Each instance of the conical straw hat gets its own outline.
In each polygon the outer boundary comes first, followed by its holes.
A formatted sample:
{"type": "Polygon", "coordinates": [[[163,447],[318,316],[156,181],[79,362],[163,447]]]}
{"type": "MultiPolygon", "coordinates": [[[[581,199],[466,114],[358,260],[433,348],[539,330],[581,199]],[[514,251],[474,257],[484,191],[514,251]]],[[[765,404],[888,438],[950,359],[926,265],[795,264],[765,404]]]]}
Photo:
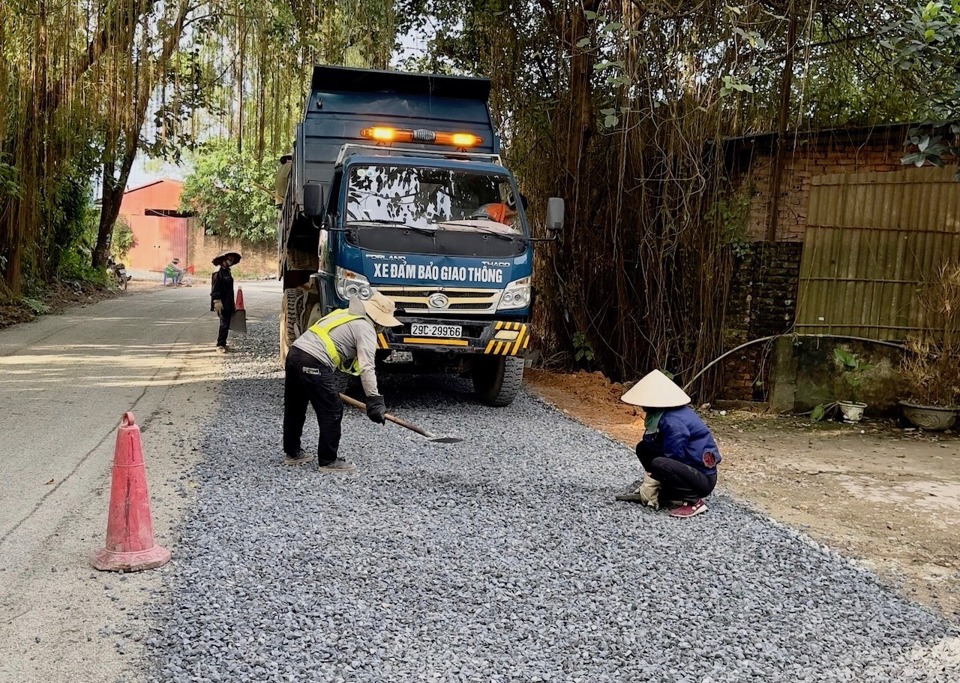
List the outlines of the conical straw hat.
{"type": "Polygon", "coordinates": [[[691,401],[690,397],[668,377],[658,370],[654,370],[645,376],[621,397],[621,401],[637,406],[653,408],[669,408],[685,406],[691,401]]]}

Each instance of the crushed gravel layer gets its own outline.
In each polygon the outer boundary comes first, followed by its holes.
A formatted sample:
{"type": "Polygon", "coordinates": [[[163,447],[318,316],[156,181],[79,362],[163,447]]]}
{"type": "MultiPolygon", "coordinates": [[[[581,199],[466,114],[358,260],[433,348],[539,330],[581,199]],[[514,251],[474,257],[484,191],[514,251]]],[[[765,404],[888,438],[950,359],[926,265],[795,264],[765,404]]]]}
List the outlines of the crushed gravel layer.
{"type": "MultiPolygon", "coordinates": [[[[385,376],[380,380],[390,409],[436,433],[461,435],[463,444],[435,445],[394,425],[373,425],[361,412],[347,409],[340,453],[360,467],[355,475],[336,475],[283,465],[279,445],[282,408],[282,374],[277,369],[275,320],[252,324],[250,335],[228,359],[217,420],[206,427],[205,460],[192,476],[200,485],[155,614],[157,630],[146,642],[150,681],[654,681],[664,683],[847,681],[960,681],[960,643],[957,626],[885,589],[869,572],[720,494],[712,497],[708,514],[682,521],[612,498],[640,475],[630,450],[575,422],[528,394],[502,410],[479,405],[465,381],[437,376],[385,376]]],[[[304,446],[316,444],[316,425],[310,412],[304,446]]]]}

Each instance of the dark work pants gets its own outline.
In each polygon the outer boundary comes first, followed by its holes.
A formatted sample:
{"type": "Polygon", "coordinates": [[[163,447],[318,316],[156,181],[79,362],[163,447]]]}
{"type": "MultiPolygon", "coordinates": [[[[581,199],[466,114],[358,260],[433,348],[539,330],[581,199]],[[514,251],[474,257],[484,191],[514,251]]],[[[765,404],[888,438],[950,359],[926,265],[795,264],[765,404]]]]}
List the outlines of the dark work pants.
{"type": "Polygon", "coordinates": [[[221,310],[217,346],[220,347],[225,347],[227,343],[227,339],[228,335],[230,322],[233,315],[232,311],[221,310]]]}
{"type": "Polygon", "coordinates": [[[318,465],[326,465],[336,460],[341,436],[341,425],[343,414],[343,404],[338,394],[334,371],[304,351],[294,347],[290,349],[285,364],[283,439],[283,451],[289,455],[295,455],[301,449],[301,439],[308,402],[313,406],[319,428],[318,465]]]}
{"type": "Polygon", "coordinates": [[[659,498],[663,501],[695,501],[707,496],[712,492],[716,484],[716,474],[708,475],[693,467],[674,459],[664,457],[655,449],[642,441],[637,444],[636,452],[644,470],[652,475],[660,484],[659,498]]]}

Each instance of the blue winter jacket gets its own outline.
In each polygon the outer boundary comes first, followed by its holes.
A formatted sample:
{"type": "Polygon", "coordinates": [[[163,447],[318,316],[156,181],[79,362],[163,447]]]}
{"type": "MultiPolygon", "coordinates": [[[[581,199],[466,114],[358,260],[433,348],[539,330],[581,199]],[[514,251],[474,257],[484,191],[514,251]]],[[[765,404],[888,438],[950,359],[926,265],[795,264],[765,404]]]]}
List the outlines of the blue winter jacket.
{"type": "Polygon", "coordinates": [[[717,474],[716,464],[721,461],[721,456],[711,431],[691,407],[665,409],[658,423],[656,433],[643,435],[643,441],[667,457],[687,464],[708,475],[717,474]],[[704,458],[707,453],[712,454],[712,463],[710,457],[704,458]]]}

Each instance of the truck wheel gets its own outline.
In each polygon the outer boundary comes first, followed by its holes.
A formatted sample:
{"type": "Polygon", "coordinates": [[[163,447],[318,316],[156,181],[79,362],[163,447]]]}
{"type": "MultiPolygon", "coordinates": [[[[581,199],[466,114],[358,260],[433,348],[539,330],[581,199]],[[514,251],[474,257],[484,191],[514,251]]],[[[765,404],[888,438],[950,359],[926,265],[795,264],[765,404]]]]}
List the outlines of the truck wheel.
{"type": "Polygon", "coordinates": [[[306,298],[304,290],[300,288],[288,288],[283,291],[280,315],[280,362],[283,366],[290,347],[303,331],[301,322],[303,305],[306,298]]]}
{"type": "Polygon", "coordinates": [[[500,407],[510,405],[518,394],[521,386],[524,368],[524,358],[515,356],[494,358],[484,358],[476,364],[473,370],[473,383],[476,394],[482,402],[488,405],[500,407]]]}

